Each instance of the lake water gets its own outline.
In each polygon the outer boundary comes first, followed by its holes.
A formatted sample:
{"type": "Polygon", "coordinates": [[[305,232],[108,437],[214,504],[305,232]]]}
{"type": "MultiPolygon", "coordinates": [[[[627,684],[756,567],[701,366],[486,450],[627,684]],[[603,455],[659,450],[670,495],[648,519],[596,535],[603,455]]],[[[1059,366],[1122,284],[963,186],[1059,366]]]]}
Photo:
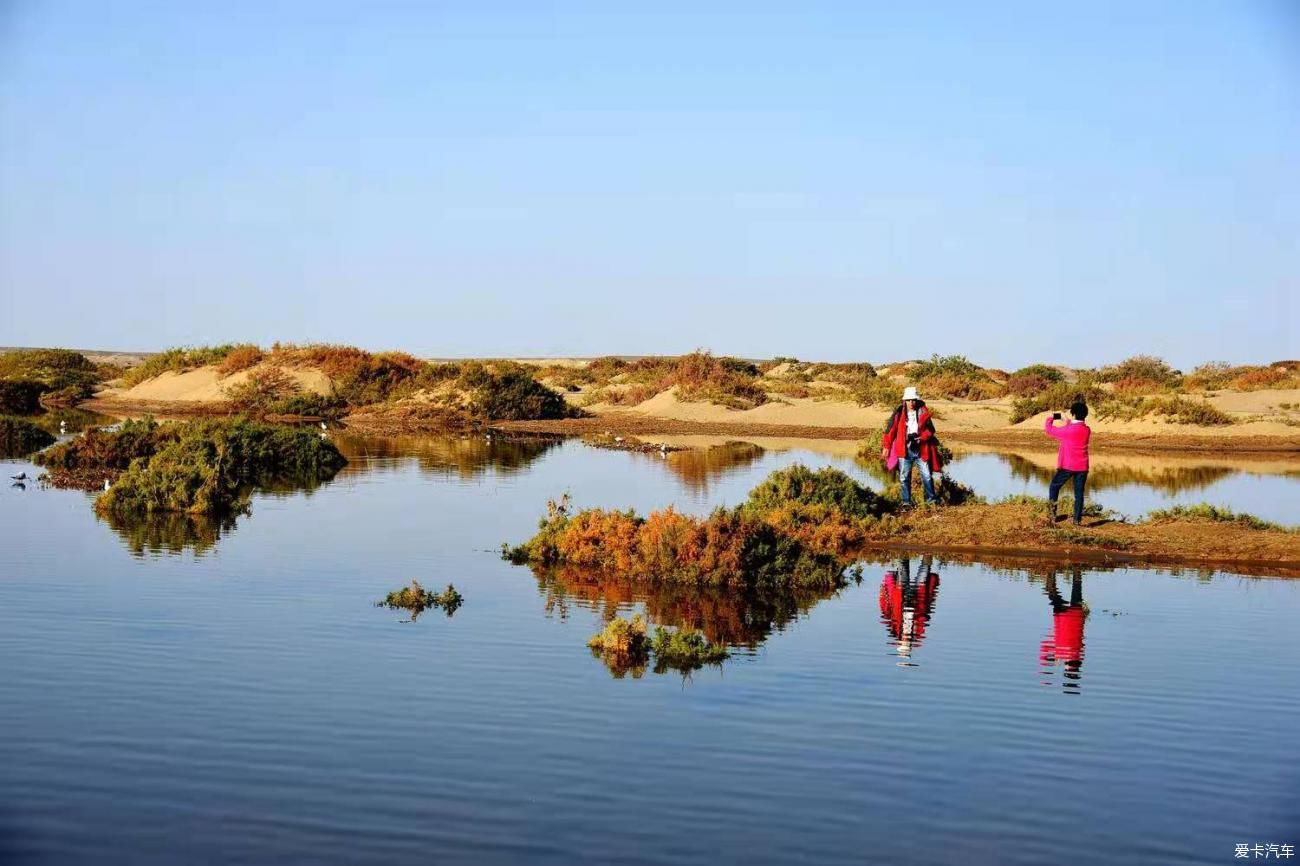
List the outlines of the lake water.
{"type": "MultiPolygon", "coordinates": [[[[833,595],[767,599],[682,591],[652,593],[585,575],[542,576],[499,560],[499,545],[530,536],[548,498],[569,491],[578,505],[656,507],[672,503],[694,512],[737,501],[769,471],[794,462],[837,465],[870,479],[851,459],[797,448],[779,451],[737,447],[663,457],[595,449],[576,442],[339,438],[352,464],[318,489],[256,495],[251,514],[221,527],[174,522],[117,528],[96,518],[85,493],[0,487],[0,863],[770,863],[1232,863],[1236,844],[1300,844],[1300,743],[1297,739],[1300,581],[1147,570],[1006,570],[932,560],[865,564],[860,580],[833,595]],[[660,623],[694,625],[737,644],[731,659],[689,675],[635,671],[618,678],[584,647],[605,616],[644,608],[660,623]],[[414,577],[430,588],[454,583],[466,600],[452,618],[431,610],[415,620],[374,603],[414,577]]],[[[1299,521],[1296,475],[1212,471],[1168,485],[1120,479],[1096,496],[1122,510],[1192,494],[1290,523],[1299,521]]],[[[952,473],[978,488],[1026,486],[1034,473],[1012,460],[982,453],[957,460],[952,473]]]]}

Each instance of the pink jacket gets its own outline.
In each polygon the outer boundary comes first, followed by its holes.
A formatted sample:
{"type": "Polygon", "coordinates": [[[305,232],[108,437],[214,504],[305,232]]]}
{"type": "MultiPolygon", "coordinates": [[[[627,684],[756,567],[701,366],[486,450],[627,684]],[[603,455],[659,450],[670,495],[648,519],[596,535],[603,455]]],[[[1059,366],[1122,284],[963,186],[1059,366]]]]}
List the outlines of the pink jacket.
{"type": "Polygon", "coordinates": [[[1076,471],[1087,471],[1089,467],[1088,447],[1091,433],[1090,429],[1085,422],[1069,422],[1062,426],[1055,426],[1052,416],[1048,414],[1044,427],[1046,433],[1060,441],[1057,464],[1058,468],[1076,471]]]}

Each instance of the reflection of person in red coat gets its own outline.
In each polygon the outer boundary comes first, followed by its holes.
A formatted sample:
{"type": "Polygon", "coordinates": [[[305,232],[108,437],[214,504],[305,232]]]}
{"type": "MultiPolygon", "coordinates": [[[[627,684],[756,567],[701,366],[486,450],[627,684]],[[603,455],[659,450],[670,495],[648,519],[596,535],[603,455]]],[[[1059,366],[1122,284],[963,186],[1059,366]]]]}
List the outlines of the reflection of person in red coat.
{"type": "Polygon", "coordinates": [[[933,613],[940,576],[930,571],[931,557],[925,556],[915,578],[911,576],[910,561],[903,557],[898,570],[886,572],[880,588],[879,598],[882,622],[886,625],[898,654],[903,660],[899,664],[906,664],[914,647],[921,643],[927,625],[933,613]]]}
{"type": "Polygon", "coordinates": [[[1066,691],[1078,692],[1084,651],[1084,626],[1087,614],[1082,600],[1082,577],[1080,569],[1076,568],[1072,571],[1070,600],[1068,604],[1057,589],[1055,572],[1050,573],[1046,578],[1045,587],[1053,612],[1053,632],[1042,641],[1040,648],[1040,664],[1045,668],[1051,668],[1059,661],[1063,667],[1063,685],[1066,691]]]}

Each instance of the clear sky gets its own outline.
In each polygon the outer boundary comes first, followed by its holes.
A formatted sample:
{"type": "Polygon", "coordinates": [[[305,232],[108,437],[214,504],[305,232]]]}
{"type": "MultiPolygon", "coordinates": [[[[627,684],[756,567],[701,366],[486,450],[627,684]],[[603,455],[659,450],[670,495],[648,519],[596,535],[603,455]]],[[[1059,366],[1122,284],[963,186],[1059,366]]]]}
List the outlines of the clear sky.
{"type": "Polygon", "coordinates": [[[691,2],[96,2],[0,0],[0,344],[136,349],[230,341],[331,341],[444,356],[678,353],[700,347],[742,356],[874,361],[954,353],[1003,368],[1041,360],[1090,365],[1149,351],[1187,368],[1203,360],[1261,361],[1300,356],[1300,3],[1283,0],[1049,3],[691,2]]]}

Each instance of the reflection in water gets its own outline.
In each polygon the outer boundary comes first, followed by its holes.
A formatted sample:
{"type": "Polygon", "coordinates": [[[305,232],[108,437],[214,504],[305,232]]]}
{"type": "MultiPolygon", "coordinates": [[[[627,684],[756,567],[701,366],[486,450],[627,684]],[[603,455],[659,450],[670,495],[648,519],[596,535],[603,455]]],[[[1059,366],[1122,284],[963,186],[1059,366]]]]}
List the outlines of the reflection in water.
{"type": "Polygon", "coordinates": [[[446,478],[473,479],[491,469],[506,475],[525,469],[564,440],[560,437],[540,436],[508,436],[481,433],[452,436],[421,436],[417,435],[381,436],[351,433],[341,431],[334,436],[334,443],[349,461],[342,474],[367,473],[377,471],[381,466],[374,461],[414,458],[423,472],[446,478]]]}
{"type": "Polygon", "coordinates": [[[742,591],[724,587],[661,583],[637,582],[571,566],[556,568],[534,568],[533,573],[545,601],[545,610],[566,619],[572,605],[594,610],[607,621],[636,604],[642,604],[649,624],[699,631],[711,642],[755,649],[775,631],[780,631],[820,602],[837,596],[839,589],[815,590],[803,588],[742,591]]]}
{"type": "Polygon", "coordinates": [[[1057,590],[1056,572],[1049,573],[1045,580],[1045,590],[1051,606],[1053,619],[1053,631],[1042,640],[1039,659],[1045,675],[1044,684],[1051,684],[1051,675],[1057,663],[1061,664],[1063,671],[1062,686],[1067,693],[1079,693],[1084,650],[1084,625],[1089,612],[1082,599],[1082,576],[1080,568],[1073,568],[1071,578],[1070,597],[1068,603],[1057,590]]]}
{"type": "Polygon", "coordinates": [[[732,472],[749,467],[764,456],[765,450],[757,445],[745,442],[727,442],[721,445],[672,452],[663,457],[640,454],[645,458],[663,462],[671,473],[679,479],[687,489],[698,495],[707,494],[712,483],[732,472]]]}
{"type": "Polygon", "coordinates": [[[911,660],[913,651],[922,643],[926,628],[933,614],[939,583],[939,575],[932,571],[932,559],[928,555],[923,557],[914,575],[908,557],[902,557],[896,570],[886,572],[880,588],[879,599],[881,618],[890,635],[890,641],[900,658],[899,666],[916,666],[911,660]]]}
{"type": "Polygon", "coordinates": [[[197,556],[201,556],[213,548],[222,535],[233,531],[236,526],[237,515],[233,513],[222,517],[172,512],[157,512],[151,515],[125,515],[114,513],[100,514],[96,511],[97,518],[107,523],[121,538],[133,555],[142,557],[146,552],[154,555],[167,554],[178,555],[189,549],[197,556]]]}
{"type": "MultiPolygon", "coordinates": [[[[1229,467],[1205,465],[1159,465],[1153,462],[1139,466],[1109,464],[1095,460],[1087,478],[1091,490],[1104,490],[1137,484],[1173,495],[1204,489],[1238,471],[1229,467]]],[[[1012,478],[1023,481],[1038,481],[1045,489],[1056,470],[1035,463],[1022,455],[1011,453],[998,453],[998,458],[1008,467],[1012,478]]]]}

